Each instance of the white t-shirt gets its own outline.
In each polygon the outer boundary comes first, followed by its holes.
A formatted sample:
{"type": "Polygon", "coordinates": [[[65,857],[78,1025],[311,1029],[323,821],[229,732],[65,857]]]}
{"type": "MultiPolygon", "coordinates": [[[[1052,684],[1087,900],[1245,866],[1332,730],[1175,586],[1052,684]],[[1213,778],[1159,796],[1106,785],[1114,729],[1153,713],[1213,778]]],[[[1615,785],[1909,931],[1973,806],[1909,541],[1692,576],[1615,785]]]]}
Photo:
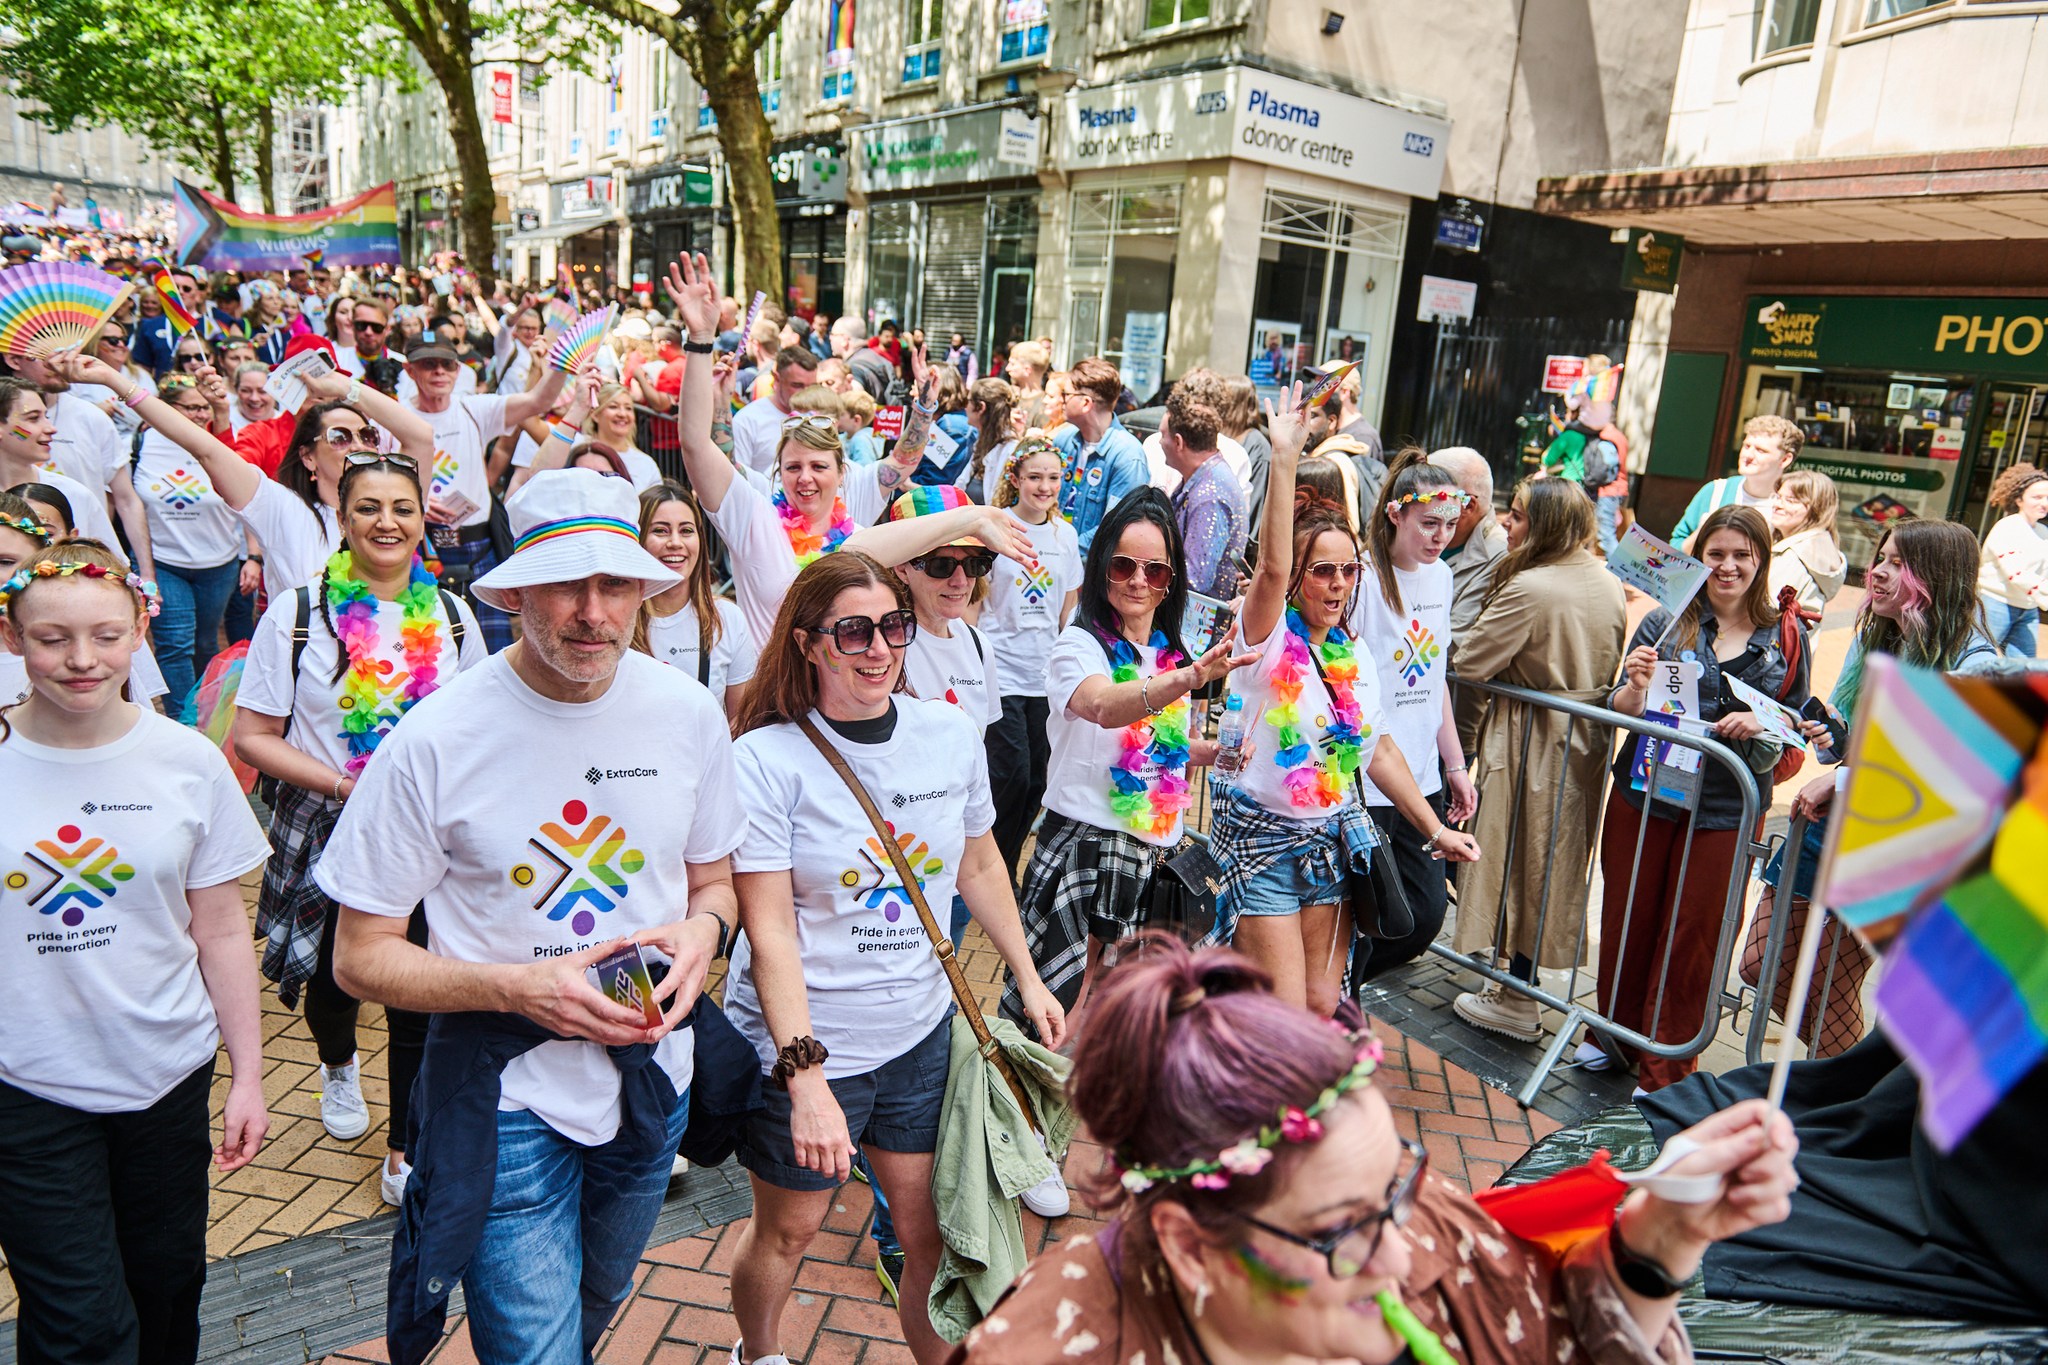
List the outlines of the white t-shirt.
{"type": "Polygon", "coordinates": [[[39,467],[36,480],[62,493],[70,505],[75,532],[78,536],[101,541],[124,564],[130,562],[117,535],[109,512],[106,487],[100,485],[88,486],[69,474],[48,466],[39,467]]]}
{"type": "Polygon", "coordinates": [[[203,466],[169,439],[152,429],[144,433],[133,479],[147,514],[153,557],[158,562],[185,569],[208,569],[239,559],[245,550],[245,532],[235,513],[214,490],[203,466]]]}
{"type": "MultiPolygon", "coordinates": [[[[619,451],[636,492],[642,492],[660,482],[664,476],[654,458],[630,446],[619,451]]],[[[530,468],[541,448],[522,430],[512,460],[513,467],[530,468]]]]}
{"type": "Polygon", "coordinates": [[[117,477],[124,477],[129,458],[129,442],[123,439],[111,419],[87,400],[69,392],[50,396],[47,402],[56,430],[48,461],[51,468],[94,490],[101,503],[117,477]]]}
{"type": "Polygon", "coordinates": [[[909,687],[919,698],[944,700],[958,707],[973,723],[979,735],[1002,718],[1001,694],[991,674],[993,652],[986,638],[975,627],[961,619],[949,622],[950,637],[942,637],[920,626],[906,653],[904,668],[909,687]]]}
{"type": "MultiPolygon", "coordinates": [[[[66,392],[68,397],[87,403],[106,413],[103,404],[113,400],[113,410],[107,414],[117,431],[125,449],[137,430],[143,425],[138,414],[120,401],[112,389],[102,385],[79,383],[66,392]]],[[[154,395],[159,391],[154,379],[147,368],[129,368],[125,374],[144,394],[154,395]]]]}
{"type": "MultiPolygon", "coordinates": [[[[296,682],[290,675],[293,631],[298,609],[297,589],[271,600],[251,639],[236,699],[237,707],[267,716],[291,718],[287,734],[290,744],[338,772],[345,772],[350,751],[340,703],[342,684],[330,682],[341,652],[317,600],[310,603],[308,633],[296,682]]],[[[396,720],[409,674],[401,644],[404,611],[397,602],[379,602],[376,614],[377,657],[389,671],[380,688],[379,720],[396,720]]],[[[436,668],[438,686],[488,657],[488,649],[468,602],[453,596],[463,630],[458,652],[443,607],[436,611],[442,650],[436,668]]]]}
{"type": "Polygon", "coordinates": [[[474,510],[458,524],[465,527],[487,523],[492,505],[487,474],[487,448],[505,432],[505,397],[472,395],[452,399],[445,411],[423,414],[433,430],[435,451],[430,493],[441,494],[452,488],[474,504],[474,510]]]}
{"type": "MultiPolygon", "coordinates": [[[[723,598],[714,598],[720,631],[712,646],[708,668],[703,670],[703,683],[722,704],[727,687],[749,682],[755,674],[759,652],[745,617],[735,603],[723,598]]],[[[671,615],[648,617],[648,642],[654,658],[699,679],[702,666],[699,621],[694,602],[671,615]]]]}
{"type": "Polygon", "coordinates": [[[1028,564],[999,556],[991,576],[991,594],[980,617],[981,630],[993,649],[997,682],[1002,696],[1044,696],[1048,656],[1061,628],[1060,614],[1067,595],[1080,587],[1084,569],[1073,525],[1055,515],[1042,524],[1028,527],[1036,556],[1028,564]]]}
{"type": "MultiPolygon", "coordinates": [[[[1123,754],[1123,729],[1109,729],[1067,714],[1067,704],[1080,685],[1092,675],[1112,679],[1111,661],[1092,630],[1072,624],[1059,633],[1048,661],[1047,681],[1049,757],[1044,807],[1057,813],[1098,828],[1126,831],[1143,842],[1166,848],[1179,842],[1184,822],[1178,818],[1164,835],[1131,831],[1110,807],[1111,767],[1123,754]]],[[[1137,647],[1140,677],[1156,674],[1156,652],[1150,645],[1137,647]]],[[[1149,785],[1157,782],[1158,769],[1148,761],[1142,775],[1149,785]]]]}
{"type": "MultiPolygon", "coordinates": [[[[771,495],[747,477],[735,477],[717,510],[707,513],[712,523],[728,545],[735,595],[757,642],[772,636],[775,616],[797,574],[796,558],[771,495]]],[[[888,505],[877,479],[877,466],[847,465],[840,495],[856,528],[873,525],[888,505]]]]}
{"type": "Polygon", "coordinates": [[[731,422],[733,457],[739,464],[765,474],[774,469],[782,422],[790,415],[775,404],[772,398],[757,398],[733,415],[731,422]]]}
{"type": "Polygon", "coordinates": [[[193,730],[145,710],[121,738],[90,749],[58,749],[31,743],[17,731],[0,745],[0,818],[10,833],[0,864],[0,979],[0,1080],[58,1104],[98,1114],[147,1109],[214,1055],[220,1039],[215,1012],[201,975],[185,890],[235,881],[264,863],[270,849],[221,751],[193,730]]]}
{"type": "Polygon", "coordinates": [[[266,476],[238,515],[256,536],[264,555],[263,574],[266,597],[275,602],[316,577],[341,540],[334,510],[323,504],[315,512],[294,492],[266,476]]]}
{"type": "MultiPolygon", "coordinates": [[[[1368,560],[1364,565],[1350,624],[1361,658],[1361,671],[1368,656],[1377,670],[1387,732],[1401,749],[1421,793],[1428,796],[1441,789],[1437,737],[1444,721],[1453,580],[1452,570],[1440,560],[1411,571],[1395,570],[1398,591],[1407,610],[1397,614],[1387,607],[1374,566],[1368,560]]],[[[1371,806],[1393,804],[1368,778],[1365,783],[1366,799],[1371,806]]]]}
{"type": "MultiPolygon", "coordinates": [[[[828,1080],[871,1072],[912,1048],[943,1020],[952,1000],[943,971],[914,908],[857,800],[812,743],[792,724],[753,730],[736,741],[740,807],[747,813],[746,835],[733,863],[736,872],[790,872],[812,1033],[831,1053],[822,1067],[828,1080]]],[[[883,744],[846,741],[813,711],[812,724],[838,749],[888,820],[935,916],[947,915],[967,840],[990,831],[994,818],[983,747],[955,706],[898,695],[895,729],[883,744]]],[[[765,1070],[772,1065],[780,1044],[770,1037],[751,975],[750,947],[743,937],[733,951],[725,1006],[736,1028],[755,1046],[765,1070]]]]}
{"type": "MultiPolygon", "coordinates": [[[[424,698],[384,742],[347,804],[314,872],[320,887],[345,907],[401,919],[424,900],[432,952],[471,963],[530,963],[685,918],[689,905],[687,863],[714,863],[738,848],[745,820],[731,797],[736,781],[724,713],[695,680],[628,651],[606,691],[590,703],[564,703],[542,697],[519,679],[506,655],[496,655],[424,698]]],[[[568,1040],[546,1042],[506,1065],[499,1109],[531,1111],[566,1138],[597,1146],[615,1137],[620,1119],[620,1075],[600,1043],[568,1040]]],[[[692,1030],[681,1029],[664,1038],[655,1055],[680,1093],[693,1077],[692,1030]]]]}
{"type": "MultiPolygon", "coordinates": [[[[1275,760],[1280,750],[1280,735],[1270,722],[1269,713],[1278,703],[1271,674],[1282,661],[1288,634],[1284,616],[1263,641],[1243,646],[1260,654],[1257,663],[1231,674],[1231,688],[1243,697],[1249,756],[1235,784],[1270,813],[1310,822],[1320,822],[1355,800],[1355,788],[1347,779],[1343,799],[1331,806],[1296,806],[1284,779],[1293,766],[1283,767],[1275,760]]],[[[1312,759],[1318,759],[1331,715],[1329,693],[1311,663],[1303,663],[1297,711],[1304,740],[1313,747],[1312,759]]],[[[1377,676],[1361,653],[1358,678],[1352,689],[1360,711],[1361,763],[1369,761],[1383,721],[1377,676]]]]}

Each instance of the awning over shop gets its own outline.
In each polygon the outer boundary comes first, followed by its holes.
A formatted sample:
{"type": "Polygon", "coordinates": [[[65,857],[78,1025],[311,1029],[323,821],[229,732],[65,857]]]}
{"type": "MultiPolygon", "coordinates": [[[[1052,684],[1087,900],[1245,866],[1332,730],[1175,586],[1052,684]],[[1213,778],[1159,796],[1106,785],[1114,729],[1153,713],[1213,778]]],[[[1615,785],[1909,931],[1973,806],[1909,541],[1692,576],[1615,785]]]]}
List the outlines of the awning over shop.
{"type": "Polygon", "coordinates": [[[1665,167],[1546,178],[1538,183],[1537,211],[1614,227],[1650,228],[1680,234],[1693,246],[1754,246],[1783,244],[2048,239],[2048,146],[1794,161],[1744,165],[1665,167]]]}

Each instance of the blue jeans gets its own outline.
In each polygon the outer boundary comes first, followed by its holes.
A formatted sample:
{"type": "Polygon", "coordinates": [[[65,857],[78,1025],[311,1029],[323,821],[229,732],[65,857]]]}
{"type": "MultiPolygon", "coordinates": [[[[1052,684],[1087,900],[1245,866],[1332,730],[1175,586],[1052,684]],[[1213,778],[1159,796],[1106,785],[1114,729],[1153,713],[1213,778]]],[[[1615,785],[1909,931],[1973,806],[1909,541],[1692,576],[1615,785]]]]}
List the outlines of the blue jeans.
{"type": "Polygon", "coordinates": [[[497,1163],[492,1205],[478,1248],[463,1278],[471,1337],[478,1359],[488,1365],[583,1365],[631,1287],[633,1274],[644,1252],[670,1178],[672,1155],[687,1125],[689,1101],[685,1093],[671,1118],[669,1143],[652,1163],[632,1168],[616,1153],[617,1142],[594,1148],[575,1144],[528,1111],[499,1112],[497,1163]]]}
{"type": "Polygon", "coordinates": [[[2004,598],[1981,597],[1991,639],[2007,657],[2031,660],[2036,656],[2036,627],[2040,618],[2040,610],[2033,606],[2014,608],[2004,598]]]}
{"type": "Polygon", "coordinates": [[[239,560],[208,568],[190,569],[159,562],[155,565],[162,597],[161,614],[150,624],[155,652],[167,686],[166,708],[174,718],[190,722],[191,700],[197,681],[217,652],[224,610],[238,583],[239,560]]]}
{"type": "Polygon", "coordinates": [[[1627,499],[1625,495],[1613,496],[1601,496],[1596,498],[1596,529],[1599,547],[1603,555],[1611,552],[1618,543],[1619,514],[1627,499]]]}

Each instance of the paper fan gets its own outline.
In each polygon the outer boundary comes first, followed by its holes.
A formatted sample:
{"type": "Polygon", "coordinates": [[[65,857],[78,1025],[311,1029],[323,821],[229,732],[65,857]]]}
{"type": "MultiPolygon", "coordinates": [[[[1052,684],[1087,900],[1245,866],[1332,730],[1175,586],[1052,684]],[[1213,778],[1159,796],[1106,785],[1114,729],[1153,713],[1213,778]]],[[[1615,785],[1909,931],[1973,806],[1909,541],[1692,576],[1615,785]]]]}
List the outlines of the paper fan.
{"type": "Polygon", "coordinates": [[[547,362],[551,368],[565,372],[574,372],[584,363],[594,357],[618,311],[618,305],[614,303],[579,318],[556,338],[547,355],[547,362]]]}
{"type": "Polygon", "coordinates": [[[1303,394],[1301,402],[1304,409],[1328,402],[1336,393],[1341,383],[1357,366],[1356,361],[1335,365],[1321,378],[1313,382],[1303,394]]]}
{"type": "Polygon", "coordinates": [[[564,298],[558,297],[548,302],[543,311],[544,326],[547,331],[559,333],[571,327],[577,322],[579,315],[574,303],[564,298]]]}
{"type": "Polygon", "coordinates": [[[83,346],[132,294],[133,286],[100,269],[79,264],[33,262],[0,271],[0,350],[11,356],[38,358],[83,346]]]}

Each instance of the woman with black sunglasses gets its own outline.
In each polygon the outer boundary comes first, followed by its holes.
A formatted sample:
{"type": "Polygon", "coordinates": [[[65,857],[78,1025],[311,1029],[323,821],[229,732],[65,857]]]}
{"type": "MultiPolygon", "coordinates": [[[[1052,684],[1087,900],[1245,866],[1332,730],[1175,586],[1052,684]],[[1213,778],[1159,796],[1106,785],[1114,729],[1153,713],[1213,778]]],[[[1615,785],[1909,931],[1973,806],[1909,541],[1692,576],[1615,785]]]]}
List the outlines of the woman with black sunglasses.
{"type": "Polygon", "coordinates": [[[1678,1313],[1679,1291],[1711,1244],[1787,1217],[1797,1142],[1790,1122],[1758,1100],[1731,1106],[1685,1132],[1697,1148],[1672,1167],[1673,1174],[1709,1177],[1715,1191],[1702,1203],[1681,1204],[1640,1188],[1622,1203],[1609,1229],[1561,1252],[1511,1234],[1463,1190],[1428,1171],[1427,1149],[1400,1135],[1388,1097],[1377,1089],[1381,1044],[1272,996],[1268,977],[1242,956],[1154,935],[1102,981],[1077,1047],[1067,1091],[1087,1131],[1109,1154],[1090,1191],[1112,1221],[1097,1235],[1071,1238],[1044,1254],[964,1341],[957,1365],[1036,1365],[1055,1358],[1087,1365],[1181,1361],[1268,1365],[1306,1361],[1459,1361],[1479,1365],[1583,1360],[1599,1365],[1664,1365],[1693,1359],[1678,1313]]]}
{"type": "MultiPolygon", "coordinates": [[[[302,411],[275,480],[239,455],[200,422],[129,381],[97,358],[78,357],[69,363],[71,379],[106,385],[147,424],[195,459],[220,497],[237,513],[261,542],[265,593],[275,602],[316,577],[341,540],[336,519],[339,480],[349,456],[376,456],[387,430],[416,468],[433,460],[432,429],[420,415],[340,372],[305,378],[312,401],[302,411]]],[[[210,367],[202,365],[194,376],[216,413],[230,400],[226,385],[210,367]]]]}
{"type": "MultiPolygon", "coordinates": [[[[1060,633],[1049,658],[1047,684],[1049,750],[1044,816],[1019,898],[1034,963],[1064,1007],[1079,1015],[1106,948],[1143,927],[1154,868],[1183,841],[1183,814],[1193,802],[1189,769],[1210,764],[1218,746],[1192,732],[1190,693],[1259,657],[1233,653],[1235,627],[1199,658],[1188,655],[1179,633],[1186,600],[1181,537],[1167,496],[1148,486],[1126,495],[1104,515],[1088,552],[1074,623],[1060,633]]],[[[1019,1018],[1014,993],[1005,993],[1004,1012],[1019,1018]]]]}
{"type": "Polygon", "coordinates": [[[736,1253],[732,1296],[741,1339],[730,1358],[752,1364],[782,1360],[781,1320],[802,1256],[822,1225],[859,1145],[887,1199],[906,1260],[896,1296],[905,1339],[920,1365],[938,1365],[948,1347],[933,1331],[926,1306],[942,1248],[932,1190],[934,1156],[951,1062],[953,1000],[941,965],[894,863],[857,797],[817,746],[829,745],[883,812],[928,905],[941,914],[957,888],[1019,983],[1023,1011],[1051,1047],[1066,1037],[1065,1014],[1032,970],[1005,865],[990,833],[994,816],[983,753],[972,726],[951,703],[902,693],[903,656],[918,632],[908,593],[896,575],[858,551],[842,551],[806,566],[785,598],[734,721],[738,794],[749,828],[732,862],[743,934],[731,956],[725,1008],[768,1074],[765,1109],[749,1121],[738,1154],[751,1179],[755,1211],[736,1253]]]}

